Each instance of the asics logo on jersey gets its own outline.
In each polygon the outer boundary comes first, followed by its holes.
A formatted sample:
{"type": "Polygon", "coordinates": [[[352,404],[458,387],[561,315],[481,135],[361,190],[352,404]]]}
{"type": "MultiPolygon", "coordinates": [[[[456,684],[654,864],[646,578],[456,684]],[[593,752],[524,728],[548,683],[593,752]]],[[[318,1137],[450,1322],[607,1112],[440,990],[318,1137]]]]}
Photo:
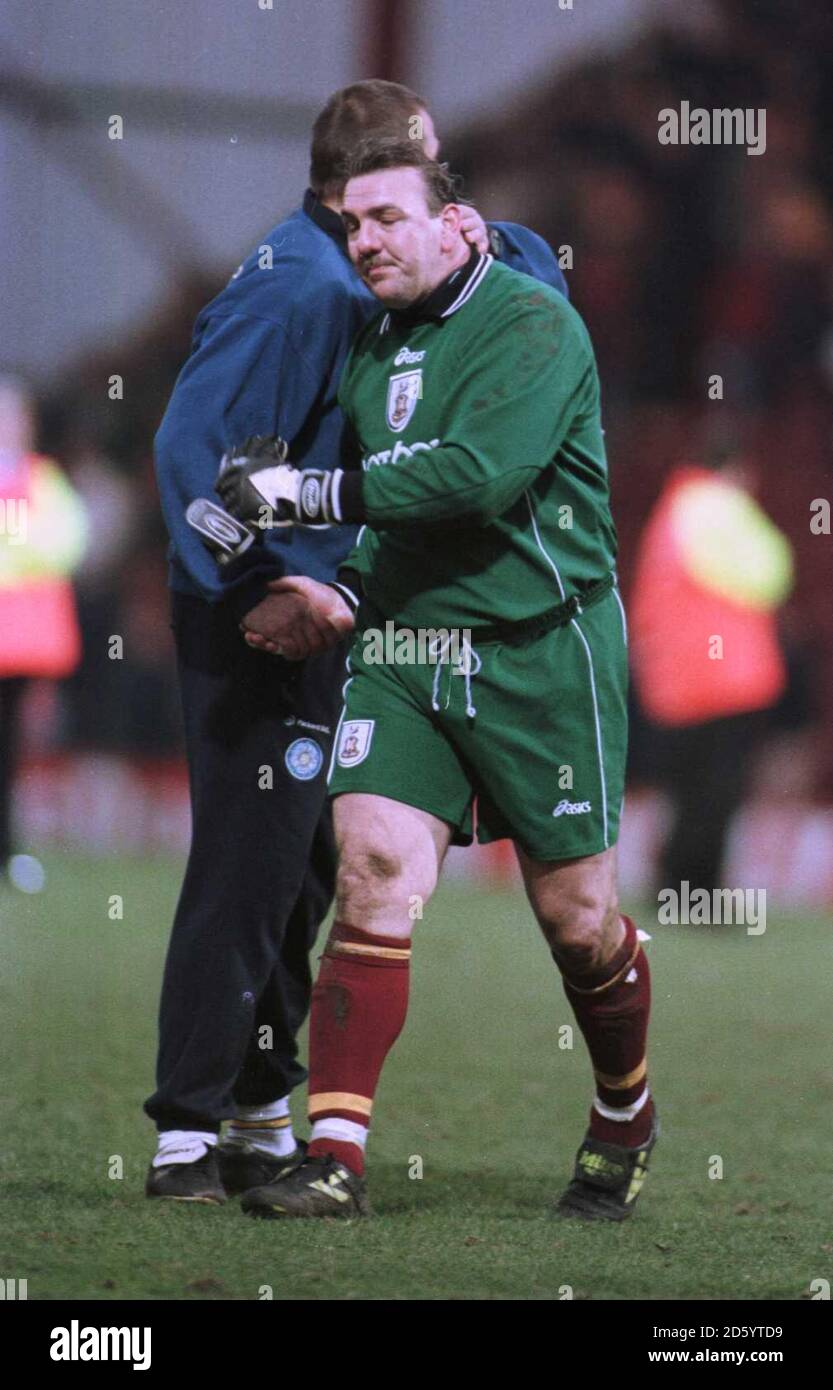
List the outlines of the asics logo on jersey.
{"type": "Polygon", "coordinates": [[[592,804],[588,801],[576,802],[571,802],[565,799],[559,802],[552,812],[553,817],[558,817],[564,814],[573,815],[590,813],[592,804]]]}
{"type": "Polygon", "coordinates": [[[411,364],[420,362],[425,358],[426,350],[412,351],[407,347],[402,347],[397,354],[394,360],[394,365],[411,364]]]}

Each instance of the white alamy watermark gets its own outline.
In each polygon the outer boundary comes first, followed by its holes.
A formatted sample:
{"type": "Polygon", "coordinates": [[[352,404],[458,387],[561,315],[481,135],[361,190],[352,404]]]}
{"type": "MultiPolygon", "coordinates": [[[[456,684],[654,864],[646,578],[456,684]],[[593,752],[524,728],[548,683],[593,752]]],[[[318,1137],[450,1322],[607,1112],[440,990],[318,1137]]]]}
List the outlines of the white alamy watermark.
{"type": "Polygon", "coordinates": [[[26,498],[0,498],[0,537],[6,537],[10,545],[21,545],[26,543],[28,532],[28,502],[26,498]]]}
{"type": "Polygon", "coordinates": [[[78,1320],[71,1320],[68,1326],[57,1326],[52,1329],[51,1336],[50,1358],[54,1361],[120,1361],[131,1362],[134,1370],[147,1370],[151,1364],[151,1327],[99,1327],[84,1325],[78,1320]]]}
{"type": "Polygon", "coordinates": [[[692,106],[688,101],[682,101],[679,109],[664,108],[658,112],[658,139],[661,144],[687,145],[745,145],[747,155],[762,155],[766,149],[766,108],[717,108],[710,110],[692,106]]]}
{"type": "Polygon", "coordinates": [[[658,920],[660,924],[723,925],[746,924],[747,935],[762,935],[766,929],[766,889],[709,889],[697,888],[691,891],[689,881],[682,880],[678,888],[664,888],[658,894],[658,920]]]}
{"type": "Polygon", "coordinates": [[[387,620],[384,629],[368,627],[362,634],[364,662],[368,664],[403,665],[431,665],[450,664],[455,668],[452,674],[467,674],[471,661],[471,630],[454,628],[417,628],[397,627],[393,621],[387,620]]]}

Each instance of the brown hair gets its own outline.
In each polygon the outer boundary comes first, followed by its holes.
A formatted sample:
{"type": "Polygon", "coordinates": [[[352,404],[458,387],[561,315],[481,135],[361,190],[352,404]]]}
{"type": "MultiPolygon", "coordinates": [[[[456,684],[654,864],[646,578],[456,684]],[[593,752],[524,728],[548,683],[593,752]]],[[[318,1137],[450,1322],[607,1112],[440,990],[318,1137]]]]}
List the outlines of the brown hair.
{"type": "MultiPolygon", "coordinates": [[[[372,79],[353,84],[333,93],[313,125],[309,181],[313,190],[319,197],[340,190],[345,181],[344,166],[360,141],[371,135],[382,135],[403,141],[410,138],[412,117],[428,110],[425,101],[410,89],[400,84],[379,79],[372,79]]],[[[413,141],[421,147],[421,136],[413,141]]]]}
{"type": "Polygon", "coordinates": [[[435,217],[448,203],[464,203],[468,201],[461,195],[459,178],[449,172],[448,165],[431,160],[425,155],[421,144],[416,141],[374,136],[364,139],[346,163],[346,180],[379,170],[406,167],[418,168],[422,171],[429,210],[435,217]]]}

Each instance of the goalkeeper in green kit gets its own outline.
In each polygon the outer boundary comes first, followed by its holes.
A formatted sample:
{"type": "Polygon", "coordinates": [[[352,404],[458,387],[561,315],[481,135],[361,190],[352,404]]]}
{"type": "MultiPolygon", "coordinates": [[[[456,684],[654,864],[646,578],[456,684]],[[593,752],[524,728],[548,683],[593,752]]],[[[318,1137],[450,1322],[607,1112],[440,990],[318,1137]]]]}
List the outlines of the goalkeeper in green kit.
{"type": "MultiPolygon", "coordinates": [[[[294,470],[284,441],[255,439],[223,459],[217,488],[228,509],[250,523],[290,525],[365,524],[336,587],[359,606],[330,781],[340,861],[334,922],[313,996],[310,1036],[310,1144],[305,1160],[276,1181],[245,1194],[244,1210],[267,1217],[352,1216],[368,1212],[364,1152],[379,1072],[406,1019],[413,902],[432,895],[449,844],[470,844],[476,798],[478,840],[512,839],[529,900],[551,952],[590,1054],[596,1084],[588,1128],[557,1211],[565,1216],[620,1220],[632,1214],[658,1130],[645,1065],[651,978],[637,928],[618,908],[615,859],[626,755],[627,628],[617,585],[597,371],[588,334],[577,313],[559,293],[471,248],[460,233],[461,208],[452,178],[413,143],[364,143],[349,168],[341,205],[351,258],[383,309],[358,335],[345,369],[339,396],[362,469],[294,470]],[[374,635],[393,626],[393,660],[381,660],[374,635]],[[398,640],[428,632],[428,646],[398,640]]],[[[300,590],[326,614],[336,599],[331,586],[291,577],[277,585],[300,590]]]]}

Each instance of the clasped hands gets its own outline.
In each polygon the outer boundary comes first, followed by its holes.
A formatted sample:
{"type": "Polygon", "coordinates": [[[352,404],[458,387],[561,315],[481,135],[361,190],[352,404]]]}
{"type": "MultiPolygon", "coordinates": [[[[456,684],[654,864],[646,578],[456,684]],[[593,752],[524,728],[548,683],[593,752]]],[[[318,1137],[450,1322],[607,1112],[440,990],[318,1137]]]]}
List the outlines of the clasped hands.
{"type": "MultiPolygon", "coordinates": [[[[253,436],[224,455],[215,487],[227,511],[248,525],[259,529],[296,524],[327,524],[334,519],[330,511],[334,480],[341,470],[296,469],[287,463],[287,444],[278,437],[253,436]]],[[[348,604],[334,588],[302,576],[291,576],[270,582],[268,596],[245,616],[240,626],[248,646],[296,662],[332,646],[354,629],[354,616],[348,604]]]]}
{"type": "Polygon", "coordinates": [[[267,596],[246,615],[240,625],[246,642],[251,648],[294,661],[299,661],[334,646],[354,629],[354,616],[348,604],[334,588],[303,576],[289,576],[269,582],[267,596]]]}

